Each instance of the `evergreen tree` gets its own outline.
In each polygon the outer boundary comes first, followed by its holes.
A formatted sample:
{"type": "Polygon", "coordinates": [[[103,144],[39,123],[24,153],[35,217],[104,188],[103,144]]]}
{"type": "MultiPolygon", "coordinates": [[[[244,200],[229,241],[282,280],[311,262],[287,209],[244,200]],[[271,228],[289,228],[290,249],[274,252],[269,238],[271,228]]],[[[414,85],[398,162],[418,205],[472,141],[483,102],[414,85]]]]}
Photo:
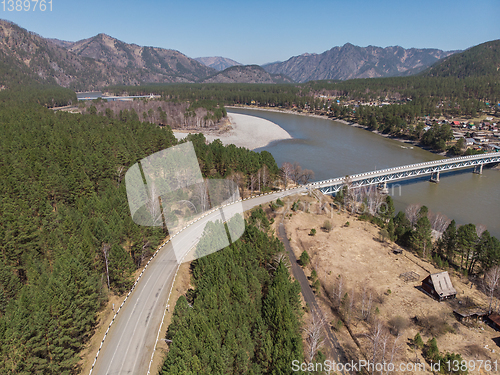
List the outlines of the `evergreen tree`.
{"type": "Polygon", "coordinates": [[[430,222],[427,216],[427,212],[428,210],[426,206],[422,206],[422,207],[419,213],[419,218],[416,223],[415,228],[411,234],[410,238],[410,242],[413,249],[417,251],[421,256],[426,257],[428,256],[432,243],[431,231],[432,231],[430,222]]]}

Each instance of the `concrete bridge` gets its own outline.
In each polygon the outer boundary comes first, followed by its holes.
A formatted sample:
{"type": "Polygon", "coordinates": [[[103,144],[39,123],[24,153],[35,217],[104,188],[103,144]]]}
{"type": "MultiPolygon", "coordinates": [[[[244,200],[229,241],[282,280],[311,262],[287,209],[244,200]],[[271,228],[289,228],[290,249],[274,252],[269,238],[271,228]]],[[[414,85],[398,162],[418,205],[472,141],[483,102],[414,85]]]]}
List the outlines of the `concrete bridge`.
{"type": "Polygon", "coordinates": [[[481,174],[485,164],[500,163],[500,152],[491,153],[438,160],[397,167],[341,177],[323,181],[315,182],[308,185],[319,190],[324,194],[334,194],[340,191],[348,179],[352,188],[374,185],[378,185],[382,189],[387,190],[386,183],[394,181],[398,181],[418,177],[424,175],[430,175],[430,181],[435,182],[439,182],[440,172],[473,167],[475,173],[481,174]]]}

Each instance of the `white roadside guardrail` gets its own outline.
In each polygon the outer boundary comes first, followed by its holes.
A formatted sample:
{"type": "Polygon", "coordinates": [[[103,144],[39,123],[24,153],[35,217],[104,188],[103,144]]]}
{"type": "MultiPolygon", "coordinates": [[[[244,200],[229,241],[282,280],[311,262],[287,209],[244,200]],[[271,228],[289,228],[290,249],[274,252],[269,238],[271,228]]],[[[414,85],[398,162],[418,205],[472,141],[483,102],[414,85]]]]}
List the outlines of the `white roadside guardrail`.
{"type": "MultiPolygon", "coordinates": [[[[305,186],[306,188],[312,184],[307,184],[307,185],[284,189],[273,192],[263,193],[259,195],[238,200],[206,212],[206,213],[190,222],[166,241],[160,245],[156,251],[151,257],[146,264],[130,290],[113,317],[108,327],[102,340],[89,373],[91,375],[104,342],[110,329],[118,314],[133,291],[150,263],[156,256],[161,249],[166,245],[177,235],[191,225],[216,211],[222,207],[266,195],[275,194],[300,188],[305,186]]],[[[165,315],[166,309],[165,309],[163,318],[158,331],[157,338],[150,362],[147,374],[149,375],[156,347],[163,323],[165,315]]],[[[183,258],[178,264],[171,286],[167,302],[168,303],[179,268],[182,263],[183,258]]]]}

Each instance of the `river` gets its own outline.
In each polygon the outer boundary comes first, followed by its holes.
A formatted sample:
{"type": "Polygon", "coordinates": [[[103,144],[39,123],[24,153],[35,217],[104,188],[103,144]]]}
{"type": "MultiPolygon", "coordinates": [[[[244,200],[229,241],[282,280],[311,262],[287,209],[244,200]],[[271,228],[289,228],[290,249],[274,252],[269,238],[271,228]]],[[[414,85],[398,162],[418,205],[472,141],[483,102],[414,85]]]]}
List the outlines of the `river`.
{"type": "MultiPolygon", "coordinates": [[[[315,174],[314,180],[320,180],[379,169],[439,159],[441,156],[395,140],[385,138],[366,130],[327,119],[250,109],[231,109],[227,112],[240,113],[260,117],[274,122],[290,133],[293,139],[274,142],[255,151],[265,150],[271,152],[279,166],[284,162],[297,162],[304,168],[313,170],[315,174]]],[[[439,184],[429,182],[429,176],[403,181],[391,193],[395,202],[396,210],[404,210],[407,205],[415,203],[426,205],[431,211],[444,214],[459,224],[475,223],[485,225],[492,235],[500,239],[500,170],[484,168],[482,175],[473,174],[471,169],[455,172],[441,173],[439,184]]]]}

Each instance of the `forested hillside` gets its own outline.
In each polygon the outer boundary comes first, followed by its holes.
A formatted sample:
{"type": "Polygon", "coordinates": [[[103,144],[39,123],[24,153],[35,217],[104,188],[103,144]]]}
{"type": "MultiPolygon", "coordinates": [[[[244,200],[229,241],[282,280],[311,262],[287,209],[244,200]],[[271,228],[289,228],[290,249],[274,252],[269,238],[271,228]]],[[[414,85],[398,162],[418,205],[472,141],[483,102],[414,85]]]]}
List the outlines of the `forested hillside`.
{"type": "MultiPolygon", "coordinates": [[[[126,197],[124,175],[128,167],[142,158],[177,143],[169,127],[160,128],[153,124],[143,123],[132,117],[121,119],[90,115],[78,115],[48,110],[36,104],[11,102],[0,104],[0,194],[0,373],[19,374],[72,374],[77,372],[78,354],[89,338],[96,321],[96,314],[110,291],[119,294],[128,290],[132,282],[130,276],[152,252],[166,234],[162,229],[137,226],[131,219],[126,197]],[[109,265],[108,274],[104,265],[107,256],[109,265]]],[[[228,177],[237,172],[241,181],[264,165],[275,173],[278,167],[269,153],[257,153],[232,146],[224,147],[219,141],[206,146],[203,135],[191,137],[205,176],[228,177]]]]}
{"type": "MultiPolygon", "coordinates": [[[[302,340],[300,330],[301,316],[300,287],[297,281],[291,282],[286,257],[279,256],[284,250],[282,243],[269,233],[269,223],[263,210],[259,208],[253,212],[246,225],[246,231],[242,238],[223,250],[193,261],[192,268],[194,289],[187,291],[188,300],[183,295],[177,301],[172,322],[168,329],[167,336],[172,342],[161,372],[165,374],[285,374],[289,373],[292,360],[303,360],[302,340]]],[[[199,243],[197,250],[203,252],[203,247],[214,239],[207,238],[199,243]]]]}
{"type": "Polygon", "coordinates": [[[492,76],[498,79],[500,76],[500,40],[495,40],[475,46],[461,53],[459,53],[442,60],[423,73],[425,76],[440,77],[447,77],[452,76],[460,78],[469,77],[492,76]]]}

